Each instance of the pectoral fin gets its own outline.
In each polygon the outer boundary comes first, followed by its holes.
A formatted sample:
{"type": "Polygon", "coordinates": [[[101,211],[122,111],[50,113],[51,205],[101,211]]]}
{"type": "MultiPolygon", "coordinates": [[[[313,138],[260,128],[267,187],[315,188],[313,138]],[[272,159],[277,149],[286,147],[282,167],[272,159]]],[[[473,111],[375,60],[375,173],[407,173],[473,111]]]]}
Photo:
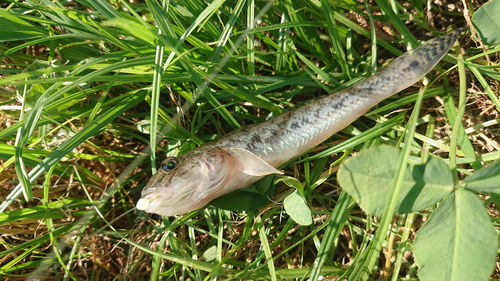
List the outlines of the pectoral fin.
{"type": "Polygon", "coordinates": [[[234,148],[226,147],[222,150],[225,150],[235,158],[237,165],[237,169],[246,174],[252,176],[263,176],[273,174],[283,174],[283,173],[270,165],[262,159],[253,153],[247,150],[239,148],[234,148]]]}

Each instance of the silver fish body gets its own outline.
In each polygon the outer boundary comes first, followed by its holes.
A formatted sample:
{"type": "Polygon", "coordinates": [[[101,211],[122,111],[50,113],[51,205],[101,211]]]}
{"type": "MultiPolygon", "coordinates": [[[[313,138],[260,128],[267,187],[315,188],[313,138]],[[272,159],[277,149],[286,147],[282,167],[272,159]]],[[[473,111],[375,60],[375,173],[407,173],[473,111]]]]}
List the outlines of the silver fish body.
{"type": "Polygon", "coordinates": [[[138,209],[165,216],[182,214],[202,207],[214,199],[235,190],[244,188],[270,174],[282,174],[276,168],[323,142],[331,136],[358,118],[379,102],[415,83],[433,68],[450,49],[462,30],[460,29],[440,37],[432,39],[409,51],[397,58],[385,68],[361,82],[344,90],[331,94],[297,109],[282,114],[264,122],[244,127],[206,144],[176,158],[171,157],[164,160],[160,169],[150,180],[142,192],[142,196],[137,205],[138,209]]]}

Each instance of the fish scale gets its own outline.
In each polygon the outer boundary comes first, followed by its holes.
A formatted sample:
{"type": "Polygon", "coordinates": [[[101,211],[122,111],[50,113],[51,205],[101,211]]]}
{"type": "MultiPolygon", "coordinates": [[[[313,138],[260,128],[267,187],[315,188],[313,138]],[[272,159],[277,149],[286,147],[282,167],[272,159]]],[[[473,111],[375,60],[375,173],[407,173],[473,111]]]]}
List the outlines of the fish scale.
{"type": "Polygon", "coordinates": [[[246,187],[267,175],[281,173],[277,168],[321,143],[367,112],[372,107],[388,97],[414,84],[433,68],[449,50],[463,30],[460,29],[428,41],[398,57],[385,68],[357,84],[338,92],[333,93],[299,108],[284,113],[264,122],[244,127],[206,144],[176,158],[167,158],[163,163],[162,167],[150,180],[142,192],[142,197],[137,205],[138,209],[166,216],[180,214],[202,207],[212,200],[231,191],[246,187]]]}

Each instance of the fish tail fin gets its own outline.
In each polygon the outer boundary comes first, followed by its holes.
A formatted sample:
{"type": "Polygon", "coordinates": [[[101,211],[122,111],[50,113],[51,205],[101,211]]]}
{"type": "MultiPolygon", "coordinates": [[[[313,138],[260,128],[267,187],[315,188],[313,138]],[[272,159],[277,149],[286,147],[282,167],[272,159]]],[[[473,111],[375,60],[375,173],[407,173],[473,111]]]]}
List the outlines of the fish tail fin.
{"type": "Polygon", "coordinates": [[[380,99],[384,99],[391,95],[400,91],[412,85],[428,73],[446,54],[453,45],[464,28],[461,28],[437,38],[427,41],[397,58],[381,71],[355,86],[361,91],[367,91],[380,96],[380,99]]]}
{"type": "Polygon", "coordinates": [[[419,78],[420,79],[432,69],[448,52],[464,29],[465,28],[460,28],[454,31],[437,38],[432,39],[423,43],[415,48],[409,51],[405,54],[399,58],[406,61],[410,64],[416,64],[415,61],[419,63],[418,70],[417,70],[419,78]]]}

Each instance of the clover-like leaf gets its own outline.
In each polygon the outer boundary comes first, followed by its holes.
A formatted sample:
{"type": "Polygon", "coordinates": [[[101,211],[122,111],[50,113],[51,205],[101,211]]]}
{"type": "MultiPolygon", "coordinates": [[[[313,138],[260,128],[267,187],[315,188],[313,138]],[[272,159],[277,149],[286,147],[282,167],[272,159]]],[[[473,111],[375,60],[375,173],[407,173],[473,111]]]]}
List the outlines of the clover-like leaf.
{"type": "MultiPolygon", "coordinates": [[[[379,146],[364,151],[344,162],[340,167],[338,173],[338,179],[341,187],[354,198],[365,212],[378,216],[382,215],[397,170],[400,156],[400,149],[388,146],[379,146]]],[[[436,157],[431,157],[427,163],[420,165],[407,165],[406,171],[396,210],[399,214],[420,211],[437,203],[453,190],[454,185],[452,176],[446,164],[440,159],[436,157]]]]}

